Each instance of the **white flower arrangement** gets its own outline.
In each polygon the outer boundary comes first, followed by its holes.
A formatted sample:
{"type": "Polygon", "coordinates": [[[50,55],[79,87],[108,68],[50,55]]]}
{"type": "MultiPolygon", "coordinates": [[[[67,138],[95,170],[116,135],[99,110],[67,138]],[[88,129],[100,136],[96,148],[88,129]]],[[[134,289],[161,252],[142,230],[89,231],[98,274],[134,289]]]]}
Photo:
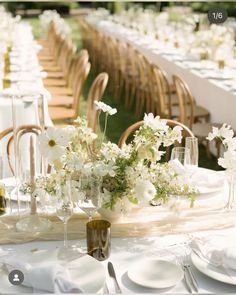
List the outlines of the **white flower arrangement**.
{"type": "Polygon", "coordinates": [[[214,139],[220,140],[221,141],[223,145],[225,150],[223,154],[223,156],[218,159],[218,164],[222,167],[232,172],[236,175],[236,137],[234,137],[234,132],[230,125],[224,124],[223,124],[221,128],[219,128],[213,127],[213,128],[212,132],[210,132],[207,138],[210,142],[214,139]]]}
{"type": "MultiPolygon", "coordinates": [[[[42,189],[50,194],[54,194],[56,185],[64,182],[68,176],[76,182],[84,175],[95,175],[101,177],[102,187],[102,207],[114,210],[128,209],[135,205],[142,206],[149,204],[153,200],[167,202],[170,194],[188,197],[192,206],[195,193],[193,189],[189,187],[187,183],[178,184],[179,176],[169,163],[160,163],[159,161],[165,152],[160,150],[161,146],[168,147],[176,141],[181,141],[181,127],[170,128],[165,120],[161,120],[158,116],[154,117],[152,113],[144,116],[144,124],[135,132],[133,141],[129,144],[125,144],[120,148],[116,144],[109,142],[103,142],[97,149],[95,145],[95,141],[97,137],[87,126],[86,120],[79,118],[76,121],[76,126],[59,129],[53,131],[51,128],[39,137],[40,146],[42,154],[47,157],[53,168],[53,172],[46,177],[40,177],[37,182],[37,189],[42,189]]],[[[95,102],[96,107],[109,115],[115,114],[116,110],[104,104],[95,102]]]]}

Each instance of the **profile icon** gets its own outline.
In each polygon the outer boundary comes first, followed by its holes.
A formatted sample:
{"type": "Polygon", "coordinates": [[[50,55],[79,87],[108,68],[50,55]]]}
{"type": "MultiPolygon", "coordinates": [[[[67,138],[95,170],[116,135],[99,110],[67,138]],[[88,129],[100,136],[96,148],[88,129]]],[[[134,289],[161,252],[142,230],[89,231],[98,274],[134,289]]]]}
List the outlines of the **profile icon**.
{"type": "Polygon", "coordinates": [[[19,276],[16,272],[14,275],[13,281],[15,282],[19,282],[20,281],[19,276]]]}
{"type": "Polygon", "coordinates": [[[18,270],[13,270],[9,273],[8,277],[9,281],[12,285],[21,285],[24,280],[24,275],[22,271],[18,270]]]}

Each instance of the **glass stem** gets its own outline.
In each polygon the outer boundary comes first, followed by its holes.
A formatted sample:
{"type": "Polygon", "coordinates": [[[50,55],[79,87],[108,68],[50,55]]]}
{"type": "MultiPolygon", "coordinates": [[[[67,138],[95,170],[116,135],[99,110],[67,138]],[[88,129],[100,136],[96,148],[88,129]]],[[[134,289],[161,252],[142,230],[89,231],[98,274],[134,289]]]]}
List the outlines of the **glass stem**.
{"type": "Polygon", "coordinates": [[[64,247],[67,248],[68,246],[67,231],[67,222],[62,223],[64,224],[64,247]]]}
{"type": "Polygon", "coordinates": [[[89,214],[89,222],[92,221],[92,216],[93,215],[89,214]]]}

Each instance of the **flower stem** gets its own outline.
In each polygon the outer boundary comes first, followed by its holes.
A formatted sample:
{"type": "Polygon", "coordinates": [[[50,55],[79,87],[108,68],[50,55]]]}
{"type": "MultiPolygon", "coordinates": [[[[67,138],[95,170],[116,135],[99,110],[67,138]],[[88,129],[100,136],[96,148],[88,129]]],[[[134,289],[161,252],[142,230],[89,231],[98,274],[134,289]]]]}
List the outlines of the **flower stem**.
{"type": "Polygon", "coordinates": [[[101,143],[101,146],[104,141],[107,127],[108,115],[108,113],[106,113],[105,117],[105,121],[103,135],[101,143]]]}

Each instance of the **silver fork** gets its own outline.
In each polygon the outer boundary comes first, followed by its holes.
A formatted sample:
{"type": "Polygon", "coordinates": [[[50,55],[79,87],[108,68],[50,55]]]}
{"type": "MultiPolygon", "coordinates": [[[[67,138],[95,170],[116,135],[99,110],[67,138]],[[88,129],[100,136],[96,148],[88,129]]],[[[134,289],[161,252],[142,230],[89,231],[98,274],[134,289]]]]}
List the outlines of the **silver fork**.
{"type": "Polygon", "coordinates": [[[189,279],[190,285],[191,285],[193,290],[197,293],[198,293],[198,284],[196,280],[196,278],[195,278],[190,265],[189,260],[190,253],[187,253],[186,249],[182,258],[182,265],[184,272],[185,272],[189,279]]]}

